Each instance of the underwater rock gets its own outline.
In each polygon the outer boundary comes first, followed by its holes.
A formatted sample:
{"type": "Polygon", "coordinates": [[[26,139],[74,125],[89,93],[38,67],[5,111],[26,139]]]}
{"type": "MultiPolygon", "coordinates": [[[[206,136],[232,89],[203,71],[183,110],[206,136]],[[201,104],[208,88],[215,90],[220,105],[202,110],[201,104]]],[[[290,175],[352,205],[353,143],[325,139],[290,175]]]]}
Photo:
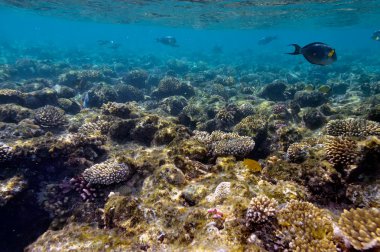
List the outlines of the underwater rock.
{"type": "Polygon", "coordinates": [[[195,95],[195,91],[193,87],[188,83],[184,82],[177,78],[173,77],[166,77],[162,79],[161,79],[157,88],[157,89],[152,92],[152,96],[161,99],[166,97],[179,95],[188,98],[194,95],[195,95]]]}
{"type": "Polygon", "coordinates": [[[61,85],[57,85],[53,87],[56,90],[58,98],[68,98],[66,99],[73,98],[76,94],[78,92],[74,91],[76,90],[67,86],[61,85]]]}
{"type": "Polygon", "coordinates": [[[271,199],[264,195],[260,195],[251,199],[246,215],[245,219],[246,225],[249,229],[260,223],[266,222],[269,218],[275,216],[277,212],[277,209],[278,203],[275,199],[271,199]]]}
{"type": "Polygon", "coordinates": [[[188,105],[187,99],[185,97],[181,96],[169,96],[171,97],[164,98],[164,99],[160,101],[160,108],[164,109],[163,110],[171,115],[176,116],[181,113],[184,107],[188,105]]]}
{"type": "Polygon", "coordinates": [[[93,87],[87,92],[86,96],[87,102],[86,106],[89,107],[95,107],[99,108],[100,107],[104,104],[108,102],[115,102],[117,99],[118,95],[111,85],[104,84],[100,84],[94,87],[93,87]]]}
{"type": "Polygon", "coordinates": [[[378,179],[373,181],[364,183],[353,184],[349,184],[347,187],[346,192],[346,197],[357,207],[375,207],[379,208],[380,206],[380,184],[378,179]]]}
{"type": "Polygon", "coordinates": [[[64,98],[59,98],[57,103],[58,103],[57,105],[66,112],[70,114],[76,114],[80,112],[81,108],[79,104],[77,102],[70,99],[64,98]]]}
{"type": "Polygon", "coordinates": [[[294,102],[298,103],[301,107],[315,107],[319,106],[323,104],[327,101],[327,99],[324,94],[318,91],[297,91],[294,97],[294,102]]]}
{"type": "Polygon", "coordinates": [[[53,106],[47,105],[44,107],[40,108],[36,110],[34,119],[36,123],[42,127],[47,128],[58,128],[66,124],[67,120],[65,114],[63,110],[53,106]]]}
{"type": "Polygon", "coordinates": [[[107,160],[101,163],[96,164],[85,170],[82,174],[83,178],[88,182],[92,184],[110,185],[116,183],[128,180],[133,174],[133,170],[126,164],[120,163],[115,160],[107,160]]]}
{"type": "Polygon", "coordinates": [[[31,118],[33,114],[33,111],[27,108],[14,104],[3,104],[5,105],[0,105],[0,120],[1,122],[12,123],[18,123],[23,120],[27,118],[31,118]]]}
{"type": "Polygon", "coordinates": [[[123,233],[116,230],[110,230],[100,229],[87,224],[72,223],[67,225],[62,229],[57,231],[49,230],[39,237],[36,241],[25,248],[25,252],[42,251],[88,251],[99,252],[104,251],[106,246],[111,251],[127,251],[131,249],[129,239],[123,235],[123,233]]]}
{"type": "Polygon", "coordinates": [[[347,119],[341,119],[333,120],[329,121],[326,126],[327,134],[334,136],[349,136],[364,137],[372,135],[380,135],[380,124],[376,122],[360,119],[349,118],[347,119]]]}
{"type": "Polygon", "coordinates": [[[135,120],[122,120],[120,121],[116,121],[111,124],[109,128],[109,135],[111,139],[117,142],[123,142],[127,141],[132,140],[132,138],[131,131],[136,127],[137,121],[135,120]]]}
{"type": "Polygon", "coordinates": [[[249,136],[254,138],[255,142],[259,143],[265,140],[268,134],[268,124],[266,118],[263,117],[259,115],[250,115],[252,116],[248,116],[243,119],[237,124],[236,124],[234,128],[234,132],[236,132],[241,135],[245,136],[249,136]]]}
{"type": "Polygon", "coordinates": [[[285,83],[278,81],[279,82],[274,82],[265,86],[259,95],[261,97],[268,99],[272,101],[282,101],[286,100],[285,94],[284,93],[287,87],[285,83]]]}
{"type": "Polygon", "coordinates": [[[358,250],[362,250],[375,249],[380,247],[380,212],[379,208],[367,208],[363,209],[356,209],[344,210],[339,219],[338,226],[338,230],[335,231],[337,236],[341,236],[344,240],[347,243],[353,247],[358,250]]]}
{"type": "Polygon", "coordinates": [[[20,58],[22,59],[18,59],[15,63],[15,66],[17,73],[18,76],[23,77],[30,77],[35,76],[35,75],[37,71],[37,61],[32,59],[26,58],[20,58]]]}
{"type": "Polygon", "coordinates": [[[87,89],[91,88],[92,84],[97,82],[106,81],[109,79],[103,75],[104,74],[97,70],[83,70],[79,71],[71,70],[70,71],[62,74],[58,76],[58,84],[70,87],[80,91],[83,91],[87,89]]]}
{"type": "Polygon", "coordinates": [[[14,103],[19,105],[23,105],[25,101],[24,98],[24,94],[21,92],[16,90],[8,89],[0,89],[0,104],[14,103]]]}
{"type": "Polygon", "coordinates": [[[133,103],[123,103],[109,102],[107,103],[102,105],[101,108],[103,114],[106,115],[110,115],[118,117],[124,119],[129,119],[136,118],[138,117],[140,112],[138,107],[133,103]]]}
{"type": "Polygon", "coordinates": [[[53,89],[47,88],[43,88],[45,89],[39,90],[25,94],[25,106],[31,108],[38,108],[47,105],[57,105],[58,100],[58,96],[56,91],[53,89]]]}
{"type": "Polygon", "coordinates": [[[122,102],[136,101],[140,101],[144,100],[144,92],[135,87],[131,85],[126,85],[120,84],[115,86],[115,90],[117,94],[117,102],[122,102]]]}
{"type": "Polygon", "coordinates": [[[25,189],[27,185],[27,181],[21,176],[17,175],[13,177],[5,180],[1,180],[0,183],[0,207],[4,206],[7,202],[9,202],[12,198],[25,189]]]}
{"type": "Polygon", "coordinates": [[[373,107],[369,110],[367,117],[368,120],[374,121],[380,123],[380,105],[377,105],[373,107]]]}
{"type": "Polygon", "coordinates": [[[321,127],[325,124],[327,120],[325,117],[318,109],[314,108],[308,108],[304,113],[302,117],[306,127],[312,130],[313,130],[317,129],[321,127]]]}
{"type": "Polygon", "coordinates": [[[189,67],[188,62],[181,60],[175,59],[171,59],[166,62],[166,63],[169,69],[173,71],[178,74],[182,74],[186,73],[189,69],[189,67]]]}
{"type": "Polygon", "coordinates": [[[35,78],[37,79],[30,79],[24,82],[22,86],[19,89],[20,91],[25,92],[31,92],[43,89],[44,88],[49,88],[47,87],[51,86],[51,81],[47,79],[39,78],[35,78]]]}
{"type": "Polygon", "coordinates": [[[13,156],[13,148],[5,144],[0,142],[0,163],[2,163],[11,160],[13,156]]]}
{"type": "Polygon", "coordinates": [[[123,80],[125,83],[133,86],[140,89],[146,87],[146,81],[148,78],[148,73],[144,70],[140,69],[136,69],[136,70],[129,71],[123,78],[123,80]]]}
{"type": "Polygon", "coordinates": [[[196,139],[192,138],[188,139],[186,139],[179,141],[175,143],[171,147],[171,151],[173,155],[177,155],[182,157],[186,157],[192,160],[201,161],[203,161],[207,160],[208,150],[207,145],[196,139]]]}
{"type": "Polygon", "coordinates": [[[178,186],[182,185],[186,183],[186,179],[185,176],[182,171],[172,164],[165,164],[161,166],[160,165],[159,171],[158,171],[161,176],[162,177],[170,184],[176,185],[178,186]]]}
{"type": "Polygon", "coordinates": [[[110,197],[109,197],[104,207],[104,213],[103,218],[105,227],[109,229],[117,227],[125,230],[130,233],[132,233],[134,228],[136,228],[144,221],[143,217],[143,213],[140,208],[141,202],[137,197],[128,196],[130,197],[123,196],[119,196],[115,195],[110,197]]]}

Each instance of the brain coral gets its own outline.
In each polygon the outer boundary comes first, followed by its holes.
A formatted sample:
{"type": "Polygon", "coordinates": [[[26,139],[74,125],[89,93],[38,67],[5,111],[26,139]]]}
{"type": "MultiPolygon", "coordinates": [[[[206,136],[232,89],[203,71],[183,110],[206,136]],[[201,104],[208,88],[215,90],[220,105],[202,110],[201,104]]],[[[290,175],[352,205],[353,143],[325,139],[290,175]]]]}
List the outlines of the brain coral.
{"type": "Polygon", "coordinates": [[[340,230],[344,237],[354,248],[358,250],[362,250],[380,247],[380,208],[368,208],[366,209],[352,209],[348,211],[346,210],[341,214],[338,225],[340,230]]]}
{"type": "Polygon", "coordinates": [[[376,122],[362,119],[347,118],[349,119],[343,119],[333,120],[329,121],[326,127],[328,134],[334,136],[352,136],[363,137],[371,135],[380,135],[380,124],[376,122]]]}
{"type": "Polygon", "coordinates": [[[252,151],[255,145],[254,141],[251,137],[241,136],[236,133],[227,133],[220,131],[214,131],[210,134],[206,132],[202,131],[194,131],[194,138],[207,146],[212,154],[215,156],[233,155],[236,156],[245,156],[252,151]]]}
{"type": "Polygon", "coordinates": [[[123,163],[119,163],[115,160],[107,160],[101,163],[96,164],[85,170],[82,175],[86,181],[92,184],[97,184],[108,185],[128,180],[131,176],[133,172],[131,168],[127,165],[123,163]]]}

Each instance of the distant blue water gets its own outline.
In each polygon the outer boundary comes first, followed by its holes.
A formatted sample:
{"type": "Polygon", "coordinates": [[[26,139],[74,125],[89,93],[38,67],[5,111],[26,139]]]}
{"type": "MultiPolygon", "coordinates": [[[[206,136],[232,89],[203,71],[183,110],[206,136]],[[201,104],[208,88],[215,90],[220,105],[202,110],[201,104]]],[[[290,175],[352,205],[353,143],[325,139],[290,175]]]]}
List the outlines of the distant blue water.
{"type": "Polygon", "coordinates": [[[270,28],[266,29],[207,29],[173,28],[161,26],[121,24],[111,24],[88,21],[73,21],[66,18],[42,16],[30,11],[5,7],[0,7],[0,14],[0,42],[12,45],[21,45],[25,47],[45,47],[53,50],[78,50],[83,53],[105,52],[122,57],[128,53],[151,54],[158,56],[189,57],[189,55],[208,54],[215,45],[221,46],[225,54],[229,54],[232,58],[237,55],[245,54],[248,49],[254,62],[256,56],[263,60],[267,58],[271,61],[275,60],[298,63],[303,62],[301,57],[296,58],[283,54],[293,49],[287,44],[296,43],[303,45],[316,41],[324,42],[336,48],[338,56],[338,64],[350,64],[344,60],[346,54],[354,54],[361,57],[366,56],[380,55],[380,42],[376,42],[370,39],[372,32],[380,28],[374,25],[370,27],[359,26],[330,28],[311,28],[301,22],[298,27],[291,29],[270,28]],[[176,36],[180,48],[172,48],[157,43],[155,39],[167,35],[176,36]],[[121,48],[113,51],[102,47],[97,44],[97,40],[112,40],[122,44],[121,48]],[[268,35],[277,35],[279,39],[265,46],[258,45],[257,40],[268,35]]]}

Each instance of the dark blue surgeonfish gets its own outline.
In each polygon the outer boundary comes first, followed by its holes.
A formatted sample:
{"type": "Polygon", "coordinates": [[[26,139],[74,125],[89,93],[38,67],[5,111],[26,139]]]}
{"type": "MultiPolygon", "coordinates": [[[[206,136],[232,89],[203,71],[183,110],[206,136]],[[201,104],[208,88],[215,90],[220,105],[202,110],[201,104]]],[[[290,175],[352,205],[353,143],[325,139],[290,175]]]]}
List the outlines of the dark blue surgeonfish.
{"type": "Polygon", "coordinates": [[[295,47],[295,51],[291,53],[287,53],[287,54],[294,55],[302,54],[305,58],[308,61],[312,64],[321,65],[327,65],[331,64],[337,60],[336,50],[327,45],[323,43],[319,42],[314,42],[302,47],[296,44],[292,44],[290,45],[295,47]]]}
{"type": "Polygon", "coordinates": [[[258,42],[259,45],[264,45],[268,44],[274,40],[278,39],[277,38],[277,36],[268,36],[261,38],[258,42]]]}
{"type": "Polygon", "coordinates": [[[174,47],[179,47],[179,45],[177,43],[176,38],[175,38],[172,36],[164,36],[166,37],[157,38],[156,41],[165,45],[171,46],[174,47]]]}
{"type": "Polygon", "coordinates": [[[376,41],[379,41],[380,43],[380,30],[376,31],[373,33],[371,38],[376,41]]]}

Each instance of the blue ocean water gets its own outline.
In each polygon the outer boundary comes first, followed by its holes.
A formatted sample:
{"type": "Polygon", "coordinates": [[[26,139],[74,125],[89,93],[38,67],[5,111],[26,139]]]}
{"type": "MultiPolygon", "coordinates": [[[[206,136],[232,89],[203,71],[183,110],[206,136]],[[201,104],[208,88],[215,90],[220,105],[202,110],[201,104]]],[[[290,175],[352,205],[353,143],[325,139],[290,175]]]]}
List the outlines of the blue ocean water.
{"type": "MultiPolygon", "coordinates": [[[[352,64],[351,60],[345,60],[346,55],[354,55],[358,59],[363,57],[369,59],[370,64],[377,64],[377,59],[370,59],[379,52],[379,44],[371,39],[371,34],[378,29],[377,23],[368,21],[367,12],[359,13],[352,9],[349,17],[354,22],[346,24],[339,23],[339,14],[336,14],[337,21],[335,26],[333,19],[329,16],[325,17],[321,15],[312,26],[308,22],[308,9],[305,10],[304,17],[300,22],[290,21],[286,17],[264,27],[246,27],[237,24],[233,27],[220,25],[216,26],[210,21],[210,28],[206,26],[200,28],[187,25],[183,27],[163,24],[158,24],[154,22],[131,24],[123,24],[113,23],[106,20],[97,21],[86,19],[78,20],[62,11],[61,15],[57,16],[53,14],[48,15],[28,9],[20,9],[3,5],[0,10],[0,21],[1,44],[13,47],[36,48],[45,49],[51,53],[50,57],[60,57],[59,52],[66,50],[76,51],[85,54],[93,53],[98,54],[108,54],[121,58],[130,54],[150,54],[160,57],[187,57],[191,59],[210,54],[215,46],[221,47],[229,60],[238,60],[242,55],[249,56],[250,63],[279,62],[283,62],[287,67],[300,63],[307,65],[302,59],[290,57],[283,53],[293,50],[286,45],[296,43],[303,45],[316,41],[324,42],[336,48],[339,58],[337,64],[352,64]],[[176,49],[156,43],[156,38],[169,35],[174,36],[180,46],[176,49]],[[111,40],[121,44],[121,47],[116,50],[109,50],[98,45],[97,40],[111,40]],[[279,38],[265,46],[258,45],[257,41],[266,36],[276,36],[279,38]],[[366,21],[366,24],[356,23],[355,15],[366,21]]],[[[25,56],[39,57],[38,52],[31,50],[25,56]]],[[[322,7],[316,4],[308,7],[310,11],[317,7],[324,11],[322,7]]],[[[3,57],[2,61],[10,61],[13,59],[3,57]]],[[[179,12],[168,3],[167,7],[179,12]]],[[[379,17],[371,13],[375,20],[379,17]]],[[[280,11],[282,6],[277,6],[280,11]]],[[[148,16],[145,21],[150,21],[148,16]]],[[[267,18],[271,21],[271,17],[267,18]]]]}

